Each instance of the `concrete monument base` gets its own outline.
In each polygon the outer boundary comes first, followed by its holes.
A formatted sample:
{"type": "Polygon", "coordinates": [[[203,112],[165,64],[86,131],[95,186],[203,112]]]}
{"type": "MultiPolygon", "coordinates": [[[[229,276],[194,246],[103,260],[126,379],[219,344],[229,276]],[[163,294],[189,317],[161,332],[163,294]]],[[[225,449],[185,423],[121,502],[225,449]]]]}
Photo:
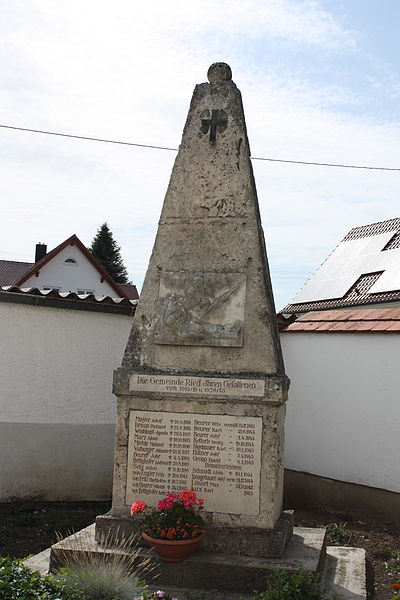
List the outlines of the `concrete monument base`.
{"type": "MultiPolygon", "coordinates": [[[[262,590],[265,586],[265,577],[271,570],[279,568],[293,574],[301,567],[310,572],[321,572],[324,563],[326,551],[325,528],[300,528],[296,527],[282,557],[273,559],[230,554],[213,553],[203,550],[195,552],[192,556],[180,563],[170,563],[162,562],[154,555],[157,566],[147,579],[149,584],[156,583],[159,588],[168,587],[178,587],[202,590],[215,590],[229,592],[250,593],[255,589],[262,590]]],[[[50,572],[64,566],[69,554],[79,552],[90,554],[105,550],[95,541],[95,528],[94,525],[52,546],[50,558],[50,572]]],[[[138,548],[138,562],[150,554],[148,549],[138,548]]],[[[126,553],[126,550],[115,548],[107,548],[106,552],[126,553]]]]}
{"type": "MultiPolygon", "coordinates": [[[[242,555],[240,556],[267,558],[277,558],[281,557],[293,533],[293,511],[284,511],[273,529],[266,529],[254,527],[238,527],[207,525],[207,534],[202,543],[202,550],[215,554],[242,555]]],[[[109,513],[96,517],[95,539],[98,543],[105,539],[112,540],[118,545],[118,539],[125,539],[133,534],[140,535],[141,527],[141,518],[117,517],[109,513]]],[[[145,546],[145,542],[141,540],[140,545],[145,546]]]]}

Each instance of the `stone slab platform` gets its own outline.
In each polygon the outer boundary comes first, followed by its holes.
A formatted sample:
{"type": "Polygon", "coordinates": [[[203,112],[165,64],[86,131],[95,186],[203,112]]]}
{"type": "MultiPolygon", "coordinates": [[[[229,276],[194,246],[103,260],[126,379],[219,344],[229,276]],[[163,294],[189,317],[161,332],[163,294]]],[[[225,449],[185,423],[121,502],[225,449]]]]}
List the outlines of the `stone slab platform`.
{"type": "MultiPolygon", "coordinates": [[[[216,554],[198,551],[182,563],[168,563],[160,561],[156,558],[157,564],[156,575],[149,583],[155,583],[160,587],[175,587],[179,581],[179,587],[192,589],[225,591],[226,592],[248,593],[255,589],[262,590],[264,586],[264,577],[271,570],[277,568],[293,573],[303,566],[306,570],[314,572],[322,570],[325,556],[325,529],[307,528],[294,528],[293,535],[282,557],[274,559],[242,556],[238,555],[216,554]]],[[[94,553],[106,551],[99,546],[95,540],[94,524],[84,530],[52,546],[50,560],[50,571],[64,565],[63,561],[68,554],[74,552],[94,553]]],[[[148,556],[148,551],[137,547],[138,561],[148,556]]],[[[113,550],[108,548],[106,552],[125,552],[120,548],[113,550]]]]}
{"type": "Polygon", "coordinates": [[[343,600],[366,600],[366,569],[365,550],[361,548],[331,546],[327,546],[326,558],[321,580],[321,587],[330,590],[333,595],[338,597],[343,600]]]}
{"type": "MultiPolygon", "coordinates": [[[[343,600],[366,600],[366,574],[365,551],[360,548],[339,547],[330,546],[326,547],[326,556],[322,570],[321,587],[327,589],[331,594],[343,600]]],[[[181,587],[163,586],[163,589],[180,600],[184,600],[193,596],[199,600],[230,600],[238,598],[239,596],[246,597],[246,593],[238,594],[230,592],[228,596],[223,592],[218,593],[201,590],[191,590],[181,587]]],[[[50,553],[50,548],[24,561],[24,563],[30,570],[38,571],[43,575],[47,574],[49,570],[50,553]]],[[[151,591],[159,589],[159,585],[148,586],[151,591]]],[[[86,529],[92,537],[93,525],[86,529]]]]}

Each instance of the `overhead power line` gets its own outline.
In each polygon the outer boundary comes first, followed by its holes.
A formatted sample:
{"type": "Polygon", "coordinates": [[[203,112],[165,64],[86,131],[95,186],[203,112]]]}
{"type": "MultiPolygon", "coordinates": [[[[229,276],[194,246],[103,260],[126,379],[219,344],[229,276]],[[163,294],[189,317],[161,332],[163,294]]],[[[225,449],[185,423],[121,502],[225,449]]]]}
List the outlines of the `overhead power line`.
{"type": "MultiPolygon", "coordinates": [[[[178,151],[177,148],[166,147],[154,145],[120,141],[121,140],[116,140],[78,135],[20,127],[0,124],[0,128],[56,136],[91,141],[129,146],[162,150],[173,151],[178,151]]],[[[358,169],[384,171],[392,171],[399,172],[400,168],[384,167],[360,165],[354,165],[335,163],[331,163],[308,161],[295,160],[261,157],[255,157],[251,156],[251,160],[256,160],[283,163],[316,166],[333,167],[337,168],[358,169]]]]}
{"type": "Polygon", "coordinates": [[[0,127],[8,129],[42,134],[62,137],[107,143],[123,145],[157,149],[162,150],[177,151],[177,148],[165,147],[153,145],[143,144],[100,138],[90,137],[86,136],[69,134],[33,129],[19,127],[0,124],[0,127]]]}

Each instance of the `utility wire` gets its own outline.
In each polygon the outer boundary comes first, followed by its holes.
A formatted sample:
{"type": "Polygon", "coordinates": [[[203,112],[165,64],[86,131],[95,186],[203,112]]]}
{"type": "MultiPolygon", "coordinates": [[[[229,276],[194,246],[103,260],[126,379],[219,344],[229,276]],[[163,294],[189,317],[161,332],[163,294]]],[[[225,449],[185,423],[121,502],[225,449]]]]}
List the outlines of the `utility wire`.
{"type": "Polygon", "coordinates": [[[177,148],[164,147],[152,145],[142,144],[137,143],[120,141],[107,139],[76,135],[32,129],[13,126],[5,125],[0,124],[0,127],[3,128],[34,133],[38,133],[43,134],[63,137],[107,143],[139,147],[173,151],[177,151],[177,148]]]}
{"type": "MultiPolygon", "coordinates": [[[[178,151],[178,148],[164,147],[155,145],[143,144],[100,138],[91,137],[79,135],[67,134],[63,133],[12,126],[0,124],[0,128],[49,135],[84,140],[122,145],[171,151],[178,151]]],[[[251,160],[257,160],[293,164],[331,167],[340,168],[357,169],[400,172],[400,168],[368,166],[342,164],[336,163],[327,163],[307,161],[293,160],[251,156],[251,160]]]]}

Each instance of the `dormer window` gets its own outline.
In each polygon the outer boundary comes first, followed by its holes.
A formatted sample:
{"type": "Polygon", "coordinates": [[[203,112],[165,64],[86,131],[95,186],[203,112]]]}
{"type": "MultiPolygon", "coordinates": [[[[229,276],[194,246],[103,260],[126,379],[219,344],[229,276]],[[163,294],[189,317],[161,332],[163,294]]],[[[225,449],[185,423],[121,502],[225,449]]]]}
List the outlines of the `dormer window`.
{"type": "Polygon", "coordinates": [[[64,260],[63,264],[69,266],[77,266],[78,264],[76,259],[72,258],[68,258],[64,260]]]}

